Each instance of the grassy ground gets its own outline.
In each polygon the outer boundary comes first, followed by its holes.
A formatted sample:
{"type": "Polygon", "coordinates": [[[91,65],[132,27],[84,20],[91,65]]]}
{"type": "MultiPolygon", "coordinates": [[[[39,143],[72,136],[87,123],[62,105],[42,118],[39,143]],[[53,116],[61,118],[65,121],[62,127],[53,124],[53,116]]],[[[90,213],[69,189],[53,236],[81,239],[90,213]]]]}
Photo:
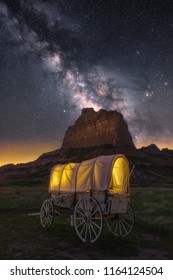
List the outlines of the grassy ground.
{"type": "Polygon", "coordinates": [[[117,239],[108,231],[106,226],[97,242],[93,244],[85,244],[80,241],[76,235],[74,229],[70,225],[68,214],[60,217],[55,217],[52,228],[48,230],[43,230],[40,224],[39,216],[28,216],[28,213],[39,212],[41,204],[48,196],[47,183],[33,182],[8,182],[0,184],[0,259],[173,259],[173,246],[172,242],[173,232],[173,209],[172,205],[173,199],[173,190],[170,188],[165,190],[163,187],[156,190],[156,188],[148,188],[132,189],[132,194],[131,201],[135,210],[136,222],[133,232],[127,237],[123,239],[117,239]]]}

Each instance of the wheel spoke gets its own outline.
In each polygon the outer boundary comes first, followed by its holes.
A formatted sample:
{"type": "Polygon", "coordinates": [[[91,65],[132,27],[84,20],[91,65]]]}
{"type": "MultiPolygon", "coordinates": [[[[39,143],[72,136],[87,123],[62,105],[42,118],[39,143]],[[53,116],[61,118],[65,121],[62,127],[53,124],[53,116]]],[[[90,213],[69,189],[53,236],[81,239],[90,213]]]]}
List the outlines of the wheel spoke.
{"type": "Polygon", "coordinates": [[[90,209],[89,214],[92,215],[92,212],[95,205],[93,203],[90,205],[90,209]]]}
{"type": "Polygon", "coordinates": [[[122,236],[122,231],[120,221],[118,218],[118,227],[119,235],[122,236]]]}
{"type": "Polygon", "coordinates": [[[87,199],[83,201],[85,210],[85,214],[87,214],[88,216],[89,212],[89,203],[88,199],[87,199]]]}
{"type": "Polygon", "coordinates": [[[86,201],[84,200],[83,202],[85,213],[89,213],[88,212],[86,204],[86,201]]]}
{"type": "Polygon", "coordinates": [[[82,222],[76,226],[79,228],[82,224],[83,224],[86,222],[82,220],[82,222]]]}
{"type": "Polygon", "coordinates": [[[80,201],[78,209],[81,209],[84,213],[84,205],[81,205],[84,203],[80,204],[82,203],[80,201]]]}
{"type": "Polygon", "coordinates": [[[42,216],[40,217],[44,217],[44,211],[41,211],[40,215],[42,216]]]}
{"type": "Polygon", "coordinates": [[[51,222],[51,218],[53,218],[49,216],[47,217],[48,219],[49,225],[51,222]]]}
{"type": "Polygon", "coordinates": [[[91,228],[90,224],[88,224],[89,236],[90,242],[92,242],[92,239],[91,228]]]}
{"type": "Polygon", "coordinates": [[[81,211],[77,210],[76,211],[84,217],[85,216],[81,211]]]}
{"type": "Polygon", "coordinates": [[[87,237],[88,229],[88,224],[86,223],[85,236],[85,241],[87,241],[87,237]]]}
{"type": "Polygon", "coordinates": [[[111,220],[113,220],[114,221],[110,224],[110,228],[113,228],[114,224],[118,223],[117,222],[117,219],[115,218],[111,220]]]}
{"type": "Polygon", "coordinates": [[[84,223],[83,227],[80,233],[82,235],[83,232],[86,226],[86,223],[84,223]]]}
{"type": "Polygon", "coordinates": [[[124,224],[122,220],[120,220],[120,225],[121,223],[123,230],[124,228],[125,235],[128,231],[124,224]]]}
{"type": "Polygon", "coordinates": [[[124,215],[121,215],[125,218],[124,219],[128,220],[133,221],[133,217],[130,217],[126,215],[128,214],[124,215]]]}
{"type": "Polygon", "coordinates": [[[48,211],[49,210],[49,206],[47,202],[45,205],[45,210],[48,211]]]}
{"type": "Polygon", "coordinates": [[[95,236],[96,238],[97,234],[91,222],[90,225],[95,236]]]}
{"type": "Polygon", "coordinates": [[[100,229],[100,226],[96,224],[96,223],[91,220],[90,222],[96,227],[99,229],[100,229]]]}
{"type": "Polygon", "coordinates": [[[126,221],[126,220],[122,218],[122,222],[125,224],[129,227],[131,227],[131,224],[126,221]]]}
{"type": "Polygon", "coordinates": [[[91,217],[98,211],[97,207],[94,212],[91,213],[91,217]]]}
{"type": "Polygon", "coordinates": [[[118,228],[118,219],[115,219],[116,227],[115,225],[114,233],[116,233],[118,228]]]}

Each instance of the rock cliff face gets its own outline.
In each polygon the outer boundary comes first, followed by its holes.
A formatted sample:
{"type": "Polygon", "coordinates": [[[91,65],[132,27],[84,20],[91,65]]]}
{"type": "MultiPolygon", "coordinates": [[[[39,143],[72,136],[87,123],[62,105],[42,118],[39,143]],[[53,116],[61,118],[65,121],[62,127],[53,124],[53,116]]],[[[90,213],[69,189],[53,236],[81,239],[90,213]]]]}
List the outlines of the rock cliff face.
{"type": "Polygon", "coordinates": [[[115,147],[121,147],[125,146],[134,147],[133,141],[129,131],[128,132],[128,127],[121,114],[115,111],[107,111],[102,109],[97,112],[95,112],[93,108],[83,108],[82,113],[73,125],[68,128],[63,139],[62,148],[72,148],[91,147],[105,144],[109,144],[115,147]]]}

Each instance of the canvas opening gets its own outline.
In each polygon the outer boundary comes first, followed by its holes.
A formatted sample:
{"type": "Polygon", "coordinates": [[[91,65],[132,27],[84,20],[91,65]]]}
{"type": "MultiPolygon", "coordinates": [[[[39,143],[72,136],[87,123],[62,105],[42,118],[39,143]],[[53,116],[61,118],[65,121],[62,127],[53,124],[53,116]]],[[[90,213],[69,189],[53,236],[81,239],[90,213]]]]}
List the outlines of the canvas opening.
{"type": "Polygon", "coordinates": [[[114,194],[125,194],[128,192],[129,176],[129,168],[128,163],[126,159],[122,157],[118,157],[114,162],[112,170],[112,172],[109,187],[109,191],[114,194]]]}

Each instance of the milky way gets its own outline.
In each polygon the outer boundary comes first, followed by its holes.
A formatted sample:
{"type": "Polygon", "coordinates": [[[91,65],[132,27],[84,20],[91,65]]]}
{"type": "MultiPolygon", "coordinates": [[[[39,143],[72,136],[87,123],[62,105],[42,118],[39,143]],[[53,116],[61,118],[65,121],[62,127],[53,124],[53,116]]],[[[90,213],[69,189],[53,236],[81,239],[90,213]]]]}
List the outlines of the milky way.
{"type": "MultiPolygon", "coordinates": [[[[39,0],[21,1],[17,0],[11,1],[0,1],[0,78],[1,82],[0,97],[0,110],[1,114],[0,131],[0,143],[1,155],[8,149],[21,146],[34,147],[39,153],[60,146],[65,130],[79,115],[82,107],[93,107],[96,111],[101,108],[120,111],[127,122],[134,141],[137,146],[155,143],[161,147],[172,147],[173,131],[172,121],[173,113],[172,107],[173,101],[173,53],[173,1],[97,1],[69,1],[43,1],[39,0]],[[38,151],[39,144],[42,150],[38,151]]],[[[0,159],[0,163],[15,161],[11,152],[11,159],[0,159]]],[[[31,152],[34,156],[39,155],[35,152],[31,152]]]]}

